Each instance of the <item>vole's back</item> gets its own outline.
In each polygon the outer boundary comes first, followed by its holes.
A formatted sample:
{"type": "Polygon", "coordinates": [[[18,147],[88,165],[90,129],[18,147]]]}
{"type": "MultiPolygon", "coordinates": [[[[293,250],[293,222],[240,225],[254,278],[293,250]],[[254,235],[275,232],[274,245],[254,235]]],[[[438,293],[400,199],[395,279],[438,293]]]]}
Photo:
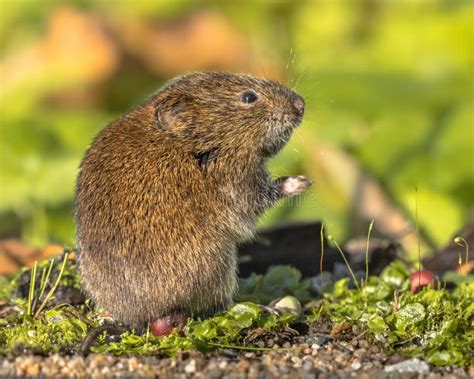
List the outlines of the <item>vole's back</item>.
{"type": "Polygon", "coordinates": [[[236,286],[236,268],[235,245],[238,239],[251,235],[252,226],[259,213],[273,201],[271,183],[265,164],[266,157],[281,148],[289,137],[294,121],[285,119],[288,100],[294,93],[275,84],[250,77],[227,74],[192,74],[172,83],[137,109],[120,118],[99,133],[83,159],[77,184],[76,203],[77,238],[80,251],[80,266],[86,287],[100,306],[106,309],[119,321],[138,327],[152,320],[175,311],[190,313],[206,313],[225,308],[231,300],[236,286]],[[249,111],[240,94],[252,85],[261,91],[261,114],[249,111]],[[261,118],[279,107],[277,100],[281,101],[278,125],[283,125],[280,130],[273,130],[268,117],[261,118]]]}

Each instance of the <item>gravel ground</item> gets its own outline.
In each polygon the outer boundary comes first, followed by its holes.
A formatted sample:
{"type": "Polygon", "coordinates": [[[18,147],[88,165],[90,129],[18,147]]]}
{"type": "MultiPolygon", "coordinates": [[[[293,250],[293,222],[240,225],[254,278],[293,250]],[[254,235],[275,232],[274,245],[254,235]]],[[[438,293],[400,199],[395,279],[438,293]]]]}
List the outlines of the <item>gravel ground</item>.
{"type": "Polygon", "coordinates": [[[216,353],[184,352],[173,358],[162,358],[154,357],[142,358],[92,354],[86,357],[53,355],[48,357],[34,356],[5,357],[0,363],[0,378],[17,377],[39,377],[146,378],[158,377],[165,378],[273,378],[283,379],[304,378],[310,379],[363,378],[463,378],[474,377],[474,366],[467,370],[450,367],[438,368],[430,366],[419,360],[405,360],[399,355],[386,356],[377,346],[370,346],[366,340],[353,341],[329,341],[323,344],[319,344],[316,337],[297,337],[292,341],[294,350],[284,351],[257,352],[226,350],[216,353]],[[400,372],[399,364],[411,366],[415,372],[400,372]]]}

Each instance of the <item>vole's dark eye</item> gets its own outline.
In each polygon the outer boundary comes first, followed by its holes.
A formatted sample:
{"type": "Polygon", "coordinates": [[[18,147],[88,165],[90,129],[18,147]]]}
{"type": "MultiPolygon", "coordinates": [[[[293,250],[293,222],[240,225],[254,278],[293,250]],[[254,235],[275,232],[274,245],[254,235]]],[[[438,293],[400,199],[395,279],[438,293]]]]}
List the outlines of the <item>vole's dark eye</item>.
{"type": "Polygon", "coordinates": [[[255,102],[258,98],[256,93],[250,90],[243,92],[241,96],[241,102],[248,104],[251,103],[255,102]]]}

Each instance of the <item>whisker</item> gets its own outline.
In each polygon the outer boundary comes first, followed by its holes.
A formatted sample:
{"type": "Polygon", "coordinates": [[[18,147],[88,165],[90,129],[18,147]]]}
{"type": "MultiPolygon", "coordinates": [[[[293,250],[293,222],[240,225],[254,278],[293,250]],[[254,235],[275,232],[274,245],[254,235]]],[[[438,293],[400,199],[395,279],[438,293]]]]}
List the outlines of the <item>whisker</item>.
{"type": "Polygon", "coordinates": [[[303,67],[305,68],[302,68],[298,77],[296,81],[292,87],[295,88],[297,87],[304,74],[306,73],[307,67],[303,67]]]}

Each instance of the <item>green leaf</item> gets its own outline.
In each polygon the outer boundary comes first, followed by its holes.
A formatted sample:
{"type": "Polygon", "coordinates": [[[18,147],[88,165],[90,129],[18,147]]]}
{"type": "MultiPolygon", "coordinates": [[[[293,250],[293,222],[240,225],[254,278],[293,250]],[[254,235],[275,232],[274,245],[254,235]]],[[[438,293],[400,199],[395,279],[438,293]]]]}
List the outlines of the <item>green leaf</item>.
{"type": "Polygon", "coordinates": [[[334,296],[339,297],[346,295],[349,293],[348,288],[349,278],[344,278],[339,280],[334,284],[334,288],[333,292],[334,296]]]}
{"type": "Polygon", "coordinates": [[[414,324],[423,320],[426,314],[425,309],[423,305],[419,303],[415,303],[413,304],[409,304],[399,310],[397,317],[405,323],[408,324],[414,324]]]}
{"type": "Polygon", "coordinates": [[[375,316],[367,322],[367,327],[376,333],[382,333],[386,331],[387,330],[387,326],[383,318],[379,316],[375,316]]]}
{"type": "Polygon", "coordinates": [[[239,303],[233,306],[227,313],[229,316],[233,317],[237,324],[241,328],[245,328],[251,326],[254,322],[258,320],[259,317],[263,310],[257,305],[249,302],[244,303],[239,303]]]}
{"type": "Polygon", "coordinates": [[[289,266],[271,266],[268,270],[265,275],[252,275],[248,278],[240,279],[239,286],[239,293],[237,297],[237,301],[251,301],[262,304],[267,304],[277,298],[291,295],[297,298],[303,303],[310,300],[309,287],[310,283],[308,279],[302,279],[301,274],[297,269],[289,266]]]}
{"type": "Polygon", "coordinates": [[[463,355],[459,351],[453,350],[444,350],[440,351],[436,351],[432,353],[427,355],[427,361],[432,364],[439,366],[443,366],[451,364],[455,364],[463,361],[463,355]]]}
{"type": "Polygon", "coordinates": [[[394,261],[388,266],[384,269],[380,276],[380,277],[384,282],[389,284],[395,287],[400,288],[409,276],[409,272],[403,263],[399,261],[394,261]]]}

